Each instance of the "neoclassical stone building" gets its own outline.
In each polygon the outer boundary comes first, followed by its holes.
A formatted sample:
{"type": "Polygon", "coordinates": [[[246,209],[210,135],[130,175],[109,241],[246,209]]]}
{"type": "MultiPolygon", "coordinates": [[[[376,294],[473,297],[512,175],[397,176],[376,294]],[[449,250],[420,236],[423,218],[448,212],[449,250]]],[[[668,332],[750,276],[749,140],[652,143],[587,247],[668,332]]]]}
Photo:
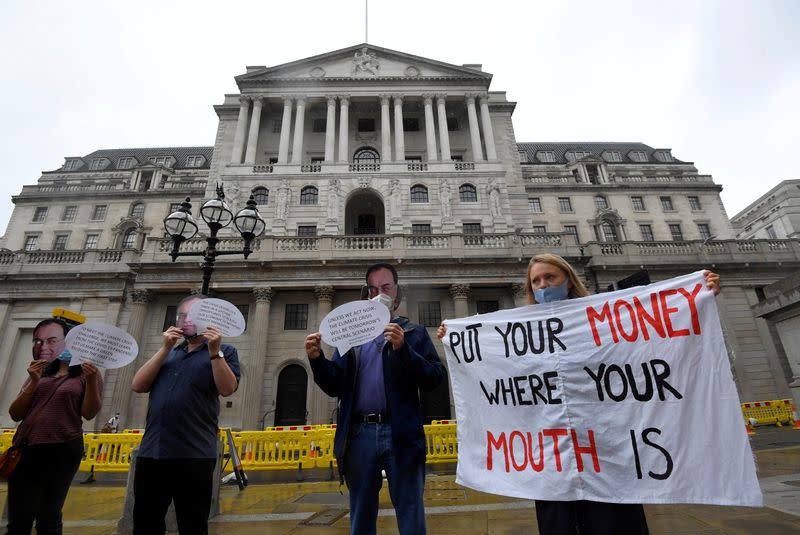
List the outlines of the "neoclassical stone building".
{"type": "MultiPolygon", "coordinates": [[[[365,268],[375,261],[396,262],[406,291],[401,313],[435,330],[441,319],[524,305],[523,282],[528,258],[542,251],[558,252],[579,267],[590,288],[597,292],[644,268],[654,281],[709,266],[723,274],[726,288],[719,300],[733,370],[743,399],[770,399],[789,395],[790,368],[766,321],[754,314],[758,289],[800,268],[800,245],[790,240],[737,241],[720,199],[721,186],[669,152],[640,143],[521,143],[516,140],[512,120],[515,103],[490,87],[492,76],[476,64],[455,65],[364,44],[273,67],[250,67],[236,79],[240,91],[214,107],[220,120],[213,146],[99,150],[67,159],[59,169],[47,172],[13,199],[15,206],[0,252],[0,318],[5,326],[0,352],[4,407],[8,405],[24,379],[33,325],[58,306],[122,327],[138,340],[141,353],[135,365],[106,373],[105,405],[98,421],[119,410],[125,428],[143,425],[147,399],[130,391],[132,374],[160,345],[160,334],[174,317],[177,300],[200,287],[199,258],[169,259],[170,241],[164,238],[163,219],[190,196],[196,220],[201,202],[214,197],[216,183],[224,184],[226,199],[235,213],[253,195],[267,228],[248,260],[234,255],[218,258],[211,293],[239,305],[249,323],[246,332],[232,341],[239,350],[244,376],[237,394],[223,401],[221,425],[250,429],[272,424],[329,422],[336,404],[314,386],[302,347],[304,338],[333,307],[358,298],[365,268]]],[[[423,398],[426,418],[451,417],[450,389],[445,386],[423,398]]],[[[234,230],[224,229],[219,247],[237,249],[243,241],[234,230]]],[[[183,244],[182,250],[203,251],[206,241],[200,237],[183,244]]]]}

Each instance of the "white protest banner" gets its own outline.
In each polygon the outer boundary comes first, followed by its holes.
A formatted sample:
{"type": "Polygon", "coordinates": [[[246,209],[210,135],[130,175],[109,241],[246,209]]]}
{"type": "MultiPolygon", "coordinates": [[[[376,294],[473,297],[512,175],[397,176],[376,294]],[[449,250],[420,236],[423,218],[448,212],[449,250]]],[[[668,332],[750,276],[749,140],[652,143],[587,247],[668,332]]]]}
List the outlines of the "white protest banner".
{"type": "Polygon", "coordinates": [[[762,499],[712,292],[705,287],[702,271],[643,287],[446,321],[447,333],[443,339],[455,403],[459,449],[456,482],[481,491],[516,497],[551,500],[589,500],[619,503],[695,503],[760,506],[762,499]]]}
{"type": "Polygon", "coordinates": [[[319,330],[323,341],[339,350],[339,354],[343,354],[349,349],[374,339],[381,334],[390,320],[390,314],[388,308],[380,302],[362,300],[344,304],[334,309],[324,317],[320,325],[319,330]]]}
{"type": "Polygon", "coordinates": [[[120,328],[111,325],[98,322],[90,322],[76,326],[69,331],[65,339],[65,347],[73,354],[69,365],[76,365],[85,362],[107,369],[113,369],[122,367],[133,361],[138,353],[138,344],[132,336],[120,328]]]}
{"type": "Polygon", "coordinates": [[[223,337],[233,337],[241,335],[244,332],[246,323],[244,317],[236,306],[229,302],[221,299],[211,298],[197,301],[189,310],[188,316],[196,327],[198,333],[202,333],[209,325],[213,325],[219,330],[223,337]]]}

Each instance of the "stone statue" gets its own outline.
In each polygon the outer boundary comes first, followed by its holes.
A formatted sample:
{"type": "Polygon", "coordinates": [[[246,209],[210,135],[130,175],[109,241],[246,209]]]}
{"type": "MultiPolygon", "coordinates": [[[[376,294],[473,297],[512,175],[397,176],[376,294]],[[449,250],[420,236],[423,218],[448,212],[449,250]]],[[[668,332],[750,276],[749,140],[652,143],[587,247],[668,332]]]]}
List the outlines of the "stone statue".
{"type": "Polygon", "coordinates": [[[367,47],[363,47],[361,50],[356,52],[354,56],[353,63],[354,63],[353,70],[354,75],[364,74],[377,75],[379,68],[379,62],[377,59],[375,54],[369,52],[367,47]]]}
{"type": "Polygon", "coordinates": [[[489,194],[489,208],[491,216],[496,219],[502,217],[502,213],[500,195],[499,187],[497,185],[493,185],[490,189],[489,194]]]}
{"type": "Polygon", "coordinates": [[[443,219],[447,220],[452,217],[451,208],[451,190],[449,182],[447,180],[443,180],[440,185],[440,196],[442,213],[443,219]]]}
{"type": "Polygon", "coordinates": [[[390,200],[391,218],[396,220],[401,218],[401,199],[400,186],[399,179],[392,179],[390,183],[390,190],[389,192],[390,200]]]}
{"type": "Polygon", "coordinates": [[[284,179],[281,182],[278,192],[276,204],[276,219],[285,220],[288,214],[288,209],[290,190],[288,183],[288,180],[284,179]]]}
{"type": "Polygon", "coordinates": [[[339,179],[334,178],[329,180],[329,192],[327,210],[327,216],[329,221],[338,221],[339,213],[339,201],[340,183],[339,179]]]}
{"type": "Polygon", "coordinates": [[[230,208],[233,210],[238,206],[238,203],[240,191],[240,186],[238,181],[233,181],[225,184],[225,199],[230,208]]]}

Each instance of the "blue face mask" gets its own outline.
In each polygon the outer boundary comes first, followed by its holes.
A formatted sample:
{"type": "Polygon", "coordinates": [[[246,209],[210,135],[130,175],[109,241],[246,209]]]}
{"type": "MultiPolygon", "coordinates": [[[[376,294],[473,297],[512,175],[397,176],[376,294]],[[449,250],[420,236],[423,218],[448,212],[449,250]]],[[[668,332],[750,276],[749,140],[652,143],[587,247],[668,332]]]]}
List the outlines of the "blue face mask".
{"type": "Polygon", "coordinates": [[[72,356],[69,350],[65,349],[57,358],[57,360],[69,363],[71,360],[72,356]]]}
{"type": "Polygon", "coordinates": [[[568,285],[569,281],[567,280],[561,285],[548,287],[540,289],[534,290],[534,296],[537,303],[546,303],[558,301],[566,299],[568,297],[569,291],[568,285]]]}

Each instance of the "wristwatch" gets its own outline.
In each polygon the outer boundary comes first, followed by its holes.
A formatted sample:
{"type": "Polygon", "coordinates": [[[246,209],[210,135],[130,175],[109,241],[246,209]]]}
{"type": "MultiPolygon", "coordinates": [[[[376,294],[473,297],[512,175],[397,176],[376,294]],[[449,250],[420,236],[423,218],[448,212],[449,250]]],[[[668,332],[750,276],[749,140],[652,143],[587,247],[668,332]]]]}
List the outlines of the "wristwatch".
{"type": "Polygon", "coordinates": [[[220,359],[224,358],[224,354],[220,349],[217,354],[211,357],[210,360],[214,361],[212,360],[220,359]]]}

